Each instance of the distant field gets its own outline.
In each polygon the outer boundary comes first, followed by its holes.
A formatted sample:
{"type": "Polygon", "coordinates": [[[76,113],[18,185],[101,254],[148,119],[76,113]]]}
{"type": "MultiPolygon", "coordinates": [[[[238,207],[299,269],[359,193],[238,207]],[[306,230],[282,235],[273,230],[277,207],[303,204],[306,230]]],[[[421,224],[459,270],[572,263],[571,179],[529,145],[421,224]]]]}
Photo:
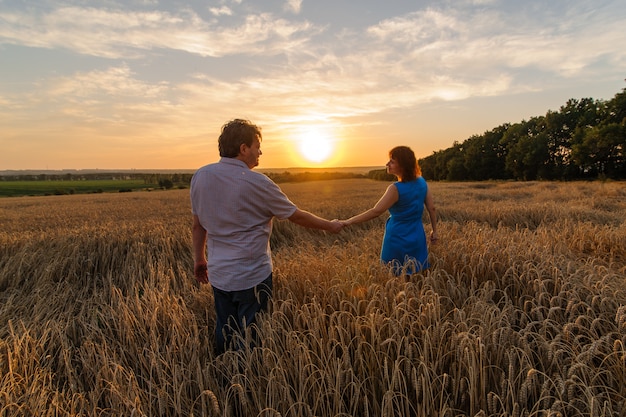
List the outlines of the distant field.
{"type": "MultiPolygon", "coordinates": [[[[6,176],[4,180],[0,174],[0,197],[33,196],[39,196],[125,192],[158,188],[158,174],[152,177],[157,179],[155,183],[149,183],[144,178],[119,180],[115,179],[72,179],[24,180],[20,179],[12,180],[10,176],[6,176]]],[[[334,179],[343,179],[365,175],[370,171],[381,167],[352,167],[348,168],[297,168],[275,169],[259,169],[258,171],[270,176],[276,183],[293,182],[303,182],[334,179]]],[[[171,184],[176,188],[187,188],[188,180],[179,178],[171,184]]],[[[168,178],[170,174],[164,173],[164,177],[168,178]]]]}
{"type": "Polygon", "coordinates": [[[142,180],[57,180],[53,181],[0,181],[0,197],[25,196],[59,195],[93,193],[112,192],[129,191],[143,189],[156,186],[147,184],[142,180]]]}

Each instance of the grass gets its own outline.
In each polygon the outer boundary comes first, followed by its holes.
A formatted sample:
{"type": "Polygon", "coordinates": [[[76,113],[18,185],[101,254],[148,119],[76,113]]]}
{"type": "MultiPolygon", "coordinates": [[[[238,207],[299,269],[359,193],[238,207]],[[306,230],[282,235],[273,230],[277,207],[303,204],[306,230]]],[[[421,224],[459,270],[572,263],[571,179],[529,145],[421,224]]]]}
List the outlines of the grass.
{"type": "MultiPolygon", "coordinates": [[[[46,415],[75,416],[233,416],[237,408],[248,416],[389,416],[393,415],[488,416],[613,416],[626,414],[626,186],[622,183],[492,183],[431,183],[440,216],[440,244],[431,247],[431,270],[407,280],[394,278],[378,261],[385,216],[334,235],[300,228],[288,222],[275,222],[272,240],[275,269],[275,296],[271,312],[259,322],[264,341],[262,348],[213,356],[214,317],[210,287],[196,287],[192,274],[188,189],[156,193],[76,195],[0,200],[0,416],[46,415]]],[[[357,179],[280,185],[298,206],[329,218],[345,218],[373,205],[388,184],[357,179]]]]}
{"type": "Polygon", "coordinates": [[[92,193],[113,192],[128,191],[144,189],[151,187],[142,180],[72,180],[36,181],[0,181],[0,197],[28,196],[57,195],[92,193]]]}

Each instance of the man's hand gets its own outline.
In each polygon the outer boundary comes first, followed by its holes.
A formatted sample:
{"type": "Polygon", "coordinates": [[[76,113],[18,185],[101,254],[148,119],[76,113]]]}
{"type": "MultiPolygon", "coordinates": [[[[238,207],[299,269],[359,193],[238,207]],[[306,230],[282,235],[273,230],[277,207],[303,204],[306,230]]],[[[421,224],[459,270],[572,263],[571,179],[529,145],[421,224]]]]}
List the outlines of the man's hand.
{"type": "Polygon", "coordinates": [[[201,263],[196,263],[194,266],[194,275],[198,283],[203,284],[208,284],[208,276],[207,263],[205,262],[199,262],[201,263]]]}
{"type": "Polygon", "coordinates": [[[336,219],[335,219],[331,221],[331,228],[328,230],[332,233],[339,233],[342,229],[344,227],[344,223],[336,219]]]}

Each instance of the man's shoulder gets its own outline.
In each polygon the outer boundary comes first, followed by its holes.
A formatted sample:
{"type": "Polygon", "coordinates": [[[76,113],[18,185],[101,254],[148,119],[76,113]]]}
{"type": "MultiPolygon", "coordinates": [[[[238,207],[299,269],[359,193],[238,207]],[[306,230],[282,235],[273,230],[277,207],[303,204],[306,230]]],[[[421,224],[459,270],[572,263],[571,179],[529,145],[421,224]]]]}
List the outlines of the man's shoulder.
{"type": "Polygon", "coordinates": [[[257,185],[266,188],[269,186],[279,188],[268,176],[263,173],[254,170],[250,170],[244,174],[244,179],[257,185]]]}
{"type": "Polygon", "coordinates": [[[198,168],[196,171],[196,173],[212,169],[218,165],[220,163],[218,162],[213,162],[208,164],[207,164],[198,168]]]}
{"type": "Polygon", "coordinates": [[[195,173],[218,172],[222,171],[226,171],[239,168],[237,165],[233,165],[223,158],[222,159],[205,165],[197,169],[195,173]]]}
{"type": "Polygon", "coordinates": [[[247,168],[246,166],[233,160],[222,158],[221,160],[216,162],[205,165],[196,170],[194,177],[199,176],[205,176],[202,174],[207,174],[210,176],[224,176],[232,178],[238,178],[261,185],[265,184],[276,185],[268,176],[263,173],[247,168]]]}

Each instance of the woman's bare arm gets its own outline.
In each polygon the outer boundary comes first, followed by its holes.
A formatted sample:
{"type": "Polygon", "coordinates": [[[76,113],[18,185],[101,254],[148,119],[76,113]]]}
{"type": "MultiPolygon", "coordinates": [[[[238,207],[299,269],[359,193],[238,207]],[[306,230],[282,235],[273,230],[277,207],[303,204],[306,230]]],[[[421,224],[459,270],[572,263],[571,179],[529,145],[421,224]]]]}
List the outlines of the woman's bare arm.
{"type": "Polygon", "coordinates": [[[438,240],[437,229],[437,220],[438,222],[436,210],[433,198],[430,190],[428,190],[425,199],[424,203],[430,218],[431,228],[432,229],[430,238],[432,242],[436,242],[438,240]]]}
{"type": "Polygon", "coordinates": [[[390,208],[398,199],[398,192],[395,184],[390,184],[384,194],[372,208],[365,211],[348,219],[343,221],[346,226],[364,222],[371,220],[379,216],[390,208]]]}

